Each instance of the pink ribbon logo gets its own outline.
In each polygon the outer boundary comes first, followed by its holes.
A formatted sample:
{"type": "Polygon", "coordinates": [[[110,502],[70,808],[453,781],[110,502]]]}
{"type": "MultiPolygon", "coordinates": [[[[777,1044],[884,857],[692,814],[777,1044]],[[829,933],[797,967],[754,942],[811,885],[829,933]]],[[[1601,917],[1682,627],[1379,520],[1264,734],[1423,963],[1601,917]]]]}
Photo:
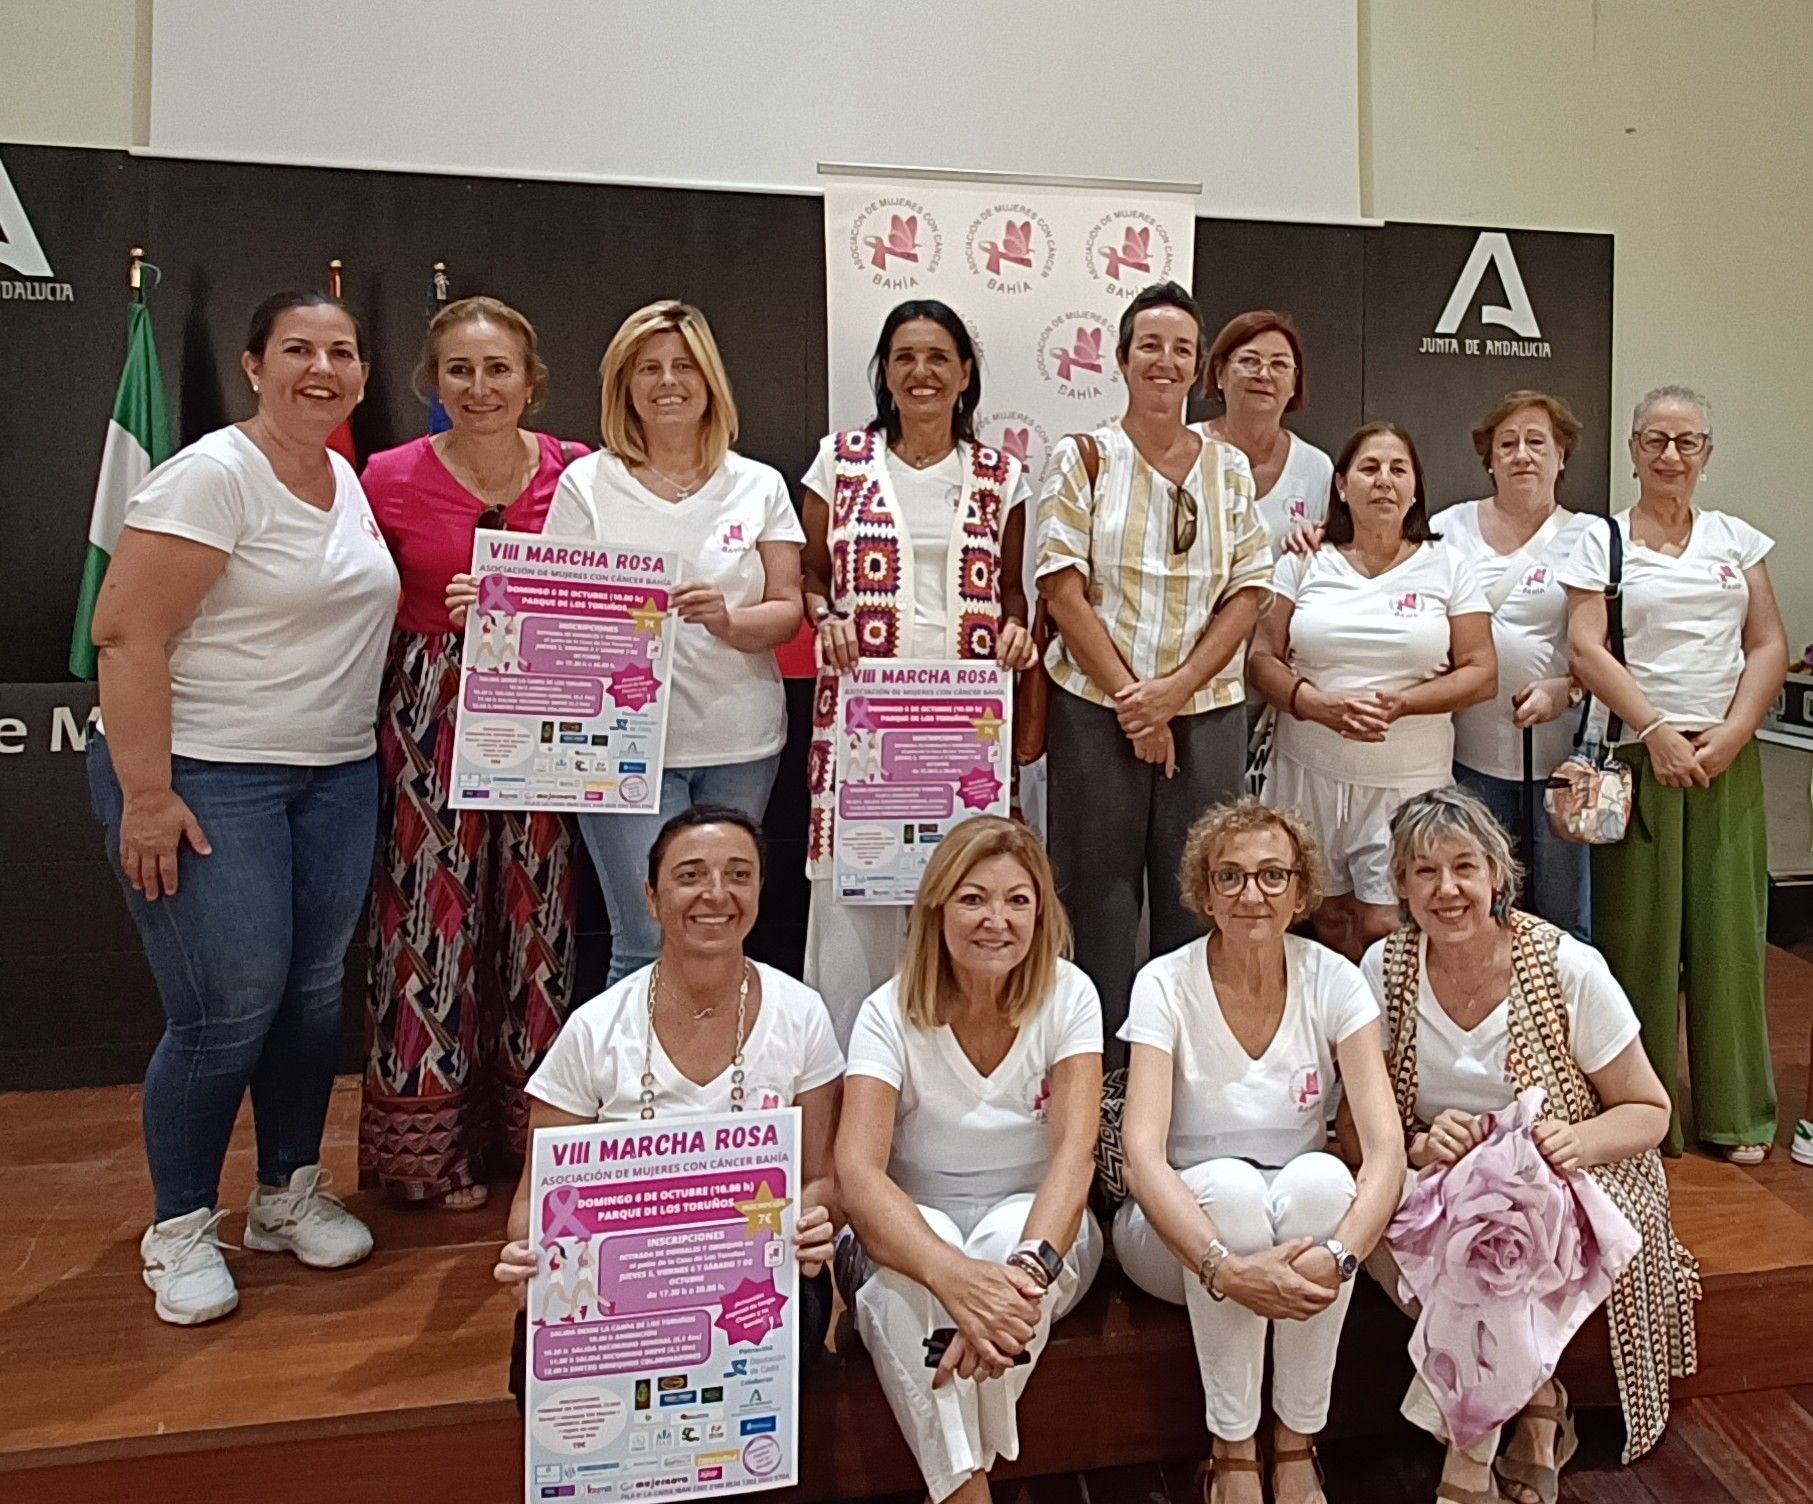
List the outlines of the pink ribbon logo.
{"type": "Polygon", "coordinates": [[[479,593],[478,608],[481,613],[498,612],[510,613],[514,610],[515,604],[509,592],[508,580],[502,575],[493,574],[482,577],[479,583],[479,593]]]}
{"type": "Polygon", "coordinates": [[[871,265],[879,270],[887,270],[889,256],[915,263],[919,260],[917,241],[919,223],[917,215],[902,216],[893,214],[887,237],[873,236],[865,237],[865,244],[871,249],[871,265]]]}
{"type": "Polygon", "coordinates": [[[1032,221],[1017,222],[1009,220],[1004,225],[1002,242],[985,241],[980,243],[980,248],[985,254],[989,274],[999,276],[1004,263],[1011,264],[1030,269],[1033,264],[1031,249],[1032,221]]]}
{"type": "Polygon", "coordinates": [[[1070,381],[1077,370],[1100,374],[1103,370],[1102,343],[1103,333],[1100,329],[1088,326],[1078,326],[1071,349],[1056,349],[1053,353],[1058,365],[1059,381],[1070,381]]]}
{"type": "Polygon", "coordinates": [[[1031,434],[1028,428],[1010,428],[1003,430],[1001,441],[1001,449],[1020,463],[1023,469],[1029,462],[1031,434]]]}
{"type": "Polygon", "coordinates": [[[1108,278],[1119,281],[1123,272],[1149,274],[1151,270],[1150,255],[1150,229],[1129,227],[1125,229],[1122,245],[1118,248],[1110,246],[1102,248],[1101,253],[1106,259],[1108,278]]]}
{"type": "Polygon", "coordinates": [[[543,1247],[552,1246],[559,1238],[570,1237],[583,1239],[591,1237],[591,1230],[580,1218],[577,1211],[578,1191],[572,1184],[554,1187],[544,1198],[544,1224],[543,1247]]]}

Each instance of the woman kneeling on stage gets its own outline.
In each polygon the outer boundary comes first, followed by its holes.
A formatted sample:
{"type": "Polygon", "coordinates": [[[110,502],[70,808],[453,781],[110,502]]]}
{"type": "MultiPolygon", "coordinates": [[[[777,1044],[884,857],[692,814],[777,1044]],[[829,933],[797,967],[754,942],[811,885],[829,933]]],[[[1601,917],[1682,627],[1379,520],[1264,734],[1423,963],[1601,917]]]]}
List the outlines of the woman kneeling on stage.
{"type": "Polygon", "coordinates": [[[985,1504],[993,1462],[1020,1456],[1016,1404],[1055,1320],[1072,1309],[1089,1287],[1102,1257],[1101,1231],[1085,1209],[1100,1115],[1102,1020],[1096,989],[1083,972],[1063,958],[1070,931],[1044,850],[1024,825],[980,816],[961,825],[941,843],[920,881],[899,973],[863,1003],[850,1040],[846,1103],[837,1143],[838,1182],[852,1226],[837,1249],[836,1275],[887,1399],[919,1464],[931,1500],[985,1504]]]}
{"type": "MultiPolygon", "coordinates": [[[[831,1310],[830,1280],[824,1270],[833,1249],[831,1150],[843,1063],[820,995],[772,967],[747,959],[742,947],[757,917],[766,856],[759,828],[745,812],[724,806],[694,805],[667,821],[650,850],[645,898],[661,938],[659,957],[575,1010],[527,1087],[531,1133],[542,1128],[799,1106],[802,1195],[797,1231],[801,1358],[807,1364],[824,1346],[831,1310]]],[[[539,1261],[530,1232],[530,1171],[524,1168],[495,1277],[524,1293],[539,1261]]],[[[510,1378],[520,1406],[526,1319],[519,1315],[510,1378]]],[[[588,1275],[582,1266],[561,1287],[569,1303],[588,1275]]]]}

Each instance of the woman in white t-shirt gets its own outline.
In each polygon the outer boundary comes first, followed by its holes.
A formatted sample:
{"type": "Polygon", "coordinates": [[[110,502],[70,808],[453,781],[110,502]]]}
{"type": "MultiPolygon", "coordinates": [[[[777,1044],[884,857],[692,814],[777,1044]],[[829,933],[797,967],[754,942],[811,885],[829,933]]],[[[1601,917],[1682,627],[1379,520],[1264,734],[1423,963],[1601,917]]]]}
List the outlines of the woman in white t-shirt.
{"type": "Polygon", "coordinates": [[[1454,711],[1491,699],[1497,680],[1489,608],[1466,561],[1430,528],[1421,463],[1409,435],[1394,423],[1374,422],[1354,431],[1338,455],[1325,540],[1311,554],[1287,553],[1276,569],[1273,603],[1260,620],[1249,659],[1251,683],[1280,713],[1263,794],[1266,804],[1303,813],[1316,833],[1329,868],[1326,895],[1313,917],[1322,941],[1353,959],[1398,923],[1387,858],[1389,816],[1407,796],[1452,781],[1454,711]]]}
{"type": "MultiPolygon", "coordinates": [[[[1626,1461],[1653,1445],[1666,1421],[1669,1379],[1690,1372],[1697,1276],[1693,1260],[1672,1235],[1666,1181],[1655,1149],[1667,1128],[1667,1095],[1638,1041],[1638,1019],[1600,954],[1552,925],[1511,908],[1519,876],[1507,836],[1480,799],[1452,786],[1407,800],[1392,821],[1392,872],[1409,917],[1406,927],[1368,950],[1361,968],[1383,1008],[1389,1073],[1409,1141],[1406,1195],[1419,1170],[1454,1163],[1483,1141],[1482,1115],[1506,1108],[1527,1087],[1545,1088],[1547,1118],[1535,1131],[1536,1148],[1559,1173],[1589,1172],[1643,1236],[1642,1250],[1614,1288],[1607,1307],[1626,1423],[1626,1461]]],[[[1553,1504],[1557,1474],[1575,1448],[1565,1391],[1552,1379],[1534,1390],[1497,1469],[1504,1495],[1523,1504],[1553,1504]]],[[[1442,1479],[1447,1497],[1466,1500],[1495,1498],[1492,1470],[1501,1434],[1496,1429],[1467,1447],[1450,1446],[1442,1479]]],[[[1406,1418],[1446,1440],[1441,1412],[1419,1378],[1403,1403],[1406,1418]]],[[[1393,1299],[1400,1299],[1396,1263],[1382,1244],[1367,1265],[1393,1299]]]]}
{"type": "MultiPolygon", "coordinates": [[[[1712,452],[1710,408],[1700,394],[1672,385],[1651,392],[1636,406],[1629,447],[1640,489],[1636,505],[1612,520],[1622,546],[1622,663],[1608,646],[1609,527],[1601,523],[1584,532],[1561,578],[1569,593],[1573,671],[1622,724],[1617,755],[1636,777],[1635,812],[1627,836],[1593,853],[1594,936],[1636,1008],[1649,1056],[1670,1090],[1678,1080],[1678,997],[1685,992],[1695,1132],[1739,1164],[1759,1163],[1775,1138],[1777,1106],[1767,1034],[1764,967],[1767,908],[1767,827],[1757,729],[1786,679],[1787,637],[1764,559],[1774,541],[1734,515],[1693,507],[1693,496],[1712,452]]],[[[1667,1152],[1680,1153],[1683,1141],[1678,1112],[1668,1131],[1667,1152]]]]}
{"type": "Polygon", "coordinates": [[[1035,662],[1022,577],[1028,488],[1020,456],[980,443],[974,425],[982,390],[981,362],[962,317],[941,301],[920,298],[898,304],[884,321],[870,367],[877,412],[865,427],[826,435],[803,481],[805,598],[808,618],[816,629],[820,663],[808,773],[811,808],[807,860],[811,888],[803,976],[825,995],[841,1040],[847,1040],[858,1005],[897,968],[909,910],[902,906],[842,904],[832,882],[833,813],[838,774],[834,738],[840,676],[866,658],[989,659],[1018,672],[1035,662]]]}
{"type": "MultiPolygon", "coordinates": [[[[744,944],[758,914],[766,853],[757,821],[745,812],[728,806],[694,805],[664,823],[648,853],[644,900],[661,940],[658,959],[574,1010],[527,1086],[531,1130],[591,1123],[800,1107],[801,1207],[796,1229],[801,1315],[799,1353],[807,1364],[823,1349],[832,1305],[827,1263],[832,1252],[832,1146],[843,1063],[821,998],[797,980],[745,956],[744,944]]],[[[531,1155],[510,1212],[508,1237],[495,1271],[498,1281],[524,1292],[539,1257],[530,1237],[531,1155]]],[[[520,1404],[526,1321],[519,1314],[511,1384],[520,1404]]]]}
{"type": "Polygon", "coordinates": [[[354,471],[326,442],[362,397],[368,374],[361,329],[346,307],[322,293],[280,293],[255,311],[241,363],[258,405],[252,419],[211,433],[153,470],[132,496],[93,619],[105,730],[89,742],[90,793],[163,1001],[167,1026],[145,1075],[143,1121],[157,1210],[140,1248],[159,1317],[185,1326],[227,1315],[239,1298],[217,1242],[219,1176],[241,1102],[250,1089],[258,1131],[257,1183],[247,1213],[246,1248],[291,1252],[310,1267],[341,1267],[370,1253],[371,1233],[324,1189],[320,1139],[340,1051],[343,960],[370,882],[378,803],[374,732],[378,686],[400,581],[354,471]]]}
{"type": "Polygon", "coordinates": [[[1114,1220],[1115,1251],[1127,1275],[1152,1295],[1187,1306],[1202,1376],[1212,1451],[1208,1504],[1259,1504],[1258,1437],[1267,1332],[1273,1344],[1274,1488],[1278,1500],[1319,1500],[1313,1439],[1327,1420],[1336,1353],[1358,1263],[1371,1251],[1397,1203],[1405,1158],[1383,1062],[1376,1005],[1351,961],[1288,930],[1317,901],[1323,865],[1313,834],[1299,816],[1242,799],[1210,809],[1191,828],[1180,877],[1186,899],[1209,924],[1209,935],[1148,963],[1137,976],[1123,1037],[1132,1046],[1122,1135],[1129,1199],[1114,1220]],[[1337,1074],[1365,1149],[1358,1177],[1324,1147],[1337,1074]]]}
{"type": "Polygon", "coordinates": [[[1086,1208],[1100,1115],[1102,1023],[1100,1001],[1089,978],[1063,958],[1070,935],[1048,860],[1036,837],[1018,822],[980,816],[963,823],[943,840],[922,878],[898,975],[864,1002],[850,1040],[845,1108],[837,1142],[838,1183],[851,1226],[837,1254],[838,1282],[932,1500],[987,1501],[989,1470],[998,1458],[1018,1458],[1017,1402],[1051,1328],[1085,1294],[1102,1260],[1101,1232],[1086,1208]]]}
{"type": "MultiPolygon", "coordinates": [[[[680,582],[670,598],[676,622],[660,804],[653,814],[579,815],[580,829],[600,878],[612,930],[609,982],[616,983],[653,961],[660,939],[640,897],[647,852],[665,821],[689,804],[711,802],[742,809],[759,821],[764,814],[786,737],[785,693],[772,650],[796,635],[801,621],[799,547],[804,538],[782,477],[773,468],[733,452],[739,419],[722,358],[703,313],[682,301],[662,300],[631,313],[611,340],[601,364],[603,448],[571,463],[562,474],[541,532],[678,555],[680,582]]],[[[477,598],[471,575],[459,575],[448,591],[456,622],[477,598]]]]}
{"type": "Polygon", "coordinates": [[[1582,433],[1579,422],[1563,398],[1520,389],[1504,395],[1472,430],[1472,441],[1495,488],[1491,497],[1455,504],[1440,514],[1444,542],[1467,559],[1492,611],[1492,635],[1499,668],[1496,697],[1454,713],[1455,780],[1476,793],[1505,827],[1515,833],[1528,875],[1528,909],[1583,940],[1590,938],[1589,849],[1554,836],[1543,814],[1543,791],[1549,776],[1571,750],[1578,718],[1565,715],[1582,697],[1571,675],[1567,642],[1567,595],[1559,577],[1583,532],[1598,522],[1559,506],[1556,488],[1582,433]]]}
{"type": "Polygon", "coordinates": [[[1292,538],[1312,547],[1326,518],[1334,468],[1328,454],[1283,427],[1283,417],[1306,407],[1306,372],[1300,333],[1289,313],[1255,309],[1233,317],[1209,346],[1204,382],[1206,392],[1225,406],[1223,415],[1198,426],[1205,436],[1232,444],[1248,457],[1257,498],[1254,504],[1276,557],[1292,538]]]}

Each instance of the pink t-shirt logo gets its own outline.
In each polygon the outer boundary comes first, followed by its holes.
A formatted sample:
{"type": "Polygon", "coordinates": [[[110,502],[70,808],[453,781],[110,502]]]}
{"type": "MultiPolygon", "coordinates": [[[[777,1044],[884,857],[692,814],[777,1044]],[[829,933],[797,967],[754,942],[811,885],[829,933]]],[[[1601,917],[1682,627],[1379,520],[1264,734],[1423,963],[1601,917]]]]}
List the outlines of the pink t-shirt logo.
{"type": "Polygon", "coordinates": [[[1734,591],[1742,588],[1742,578],[1739,572],[1732,566],[1728,564],[1722,564],[1717,567],[1716,577],[1722,589],[1729,591],[1734,591]]]}
{"type": "Polygon", "coordinates": [[[1420,609],[1420,596],[1418,592],[1411,591],[1392,597],[1391,608],[1394,614],[1401,617],[1417,615],[1420,609]]]}
{"type": "Polygon", "coordinates": [[[1045,1123],[1048,1119],[1049,1103],[1051,1095],[1051,1079],[1048,1073],[1040,1079],[1032,1106],[1032,1114],[1038,1122],[1045,1123]]]}
{"type": "Polygon", "coordinates": [[[1307,1113],[1320,1103],[1322,1096],[1319,1068],[1315,1066],[1302,1067],[1292,1075],[1290,1088],[1292,1101],[1298,1112],[1307,1113]]]}

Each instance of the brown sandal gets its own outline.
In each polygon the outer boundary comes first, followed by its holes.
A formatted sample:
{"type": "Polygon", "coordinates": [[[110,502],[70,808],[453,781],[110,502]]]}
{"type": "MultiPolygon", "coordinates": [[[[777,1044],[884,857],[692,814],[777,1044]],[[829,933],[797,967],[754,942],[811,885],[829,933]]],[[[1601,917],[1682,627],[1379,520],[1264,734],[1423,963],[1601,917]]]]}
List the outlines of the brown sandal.
{"type": "Polygon", "coordinates": [[[1263,1466],[1257,1458],[1250,1459],[1227,1456],[1218,1457],[1211,1453],[1210,1457],[1199,1464],[1196,1471],[1196,1482],[1203,1504],[1210,1504],[1210,1493],[1217,1469],[1230,1473],[1245,1472],[1263,1475],[1263,1466]]]}
{"type": "Polygon", "coordinates": [[[1280,1464],[1293,1462],[1308,1461],[1314,1470],[1318,1491],[1323,1491],[1325,1500],[1325,1476],[1316,1445],[1312,1438],[1302,1447],[1274,1451],[1272,1458],[1274,1493],[1276,1489],[1276,1469],[1280,1464]]]}
{"type": "Polygon", "coordinates": [[[1486,1504],[1505,1504],[1504,1497],[1495,1490],[1488,1491],[1464,1489],[1453,1483],[1442,1483],[1438,1488],[1436,1498],[1439,1504],[1486,1504]]]}
{"type": "Polygon", "coordinates": [[[1559,1474],[1577,1452],[1578,1437],[1574,1419],[1569,1410],[1567,1393],[1558,1379],[1552,1381],[1558,1403],[1547,1405],[1529,1404],[1515,1420],[1551,1421],[1556,1428],[1552,1449],[1553,1463],[1542,1463],[1527,1459],[1502,1456],[1495,1461],[1494,1468],[1501,1490],[1508,1483],[1529,1489],[1537,1494],[1542,1504],[1556,1504],[1559,1497],[1559,1474]]]}

